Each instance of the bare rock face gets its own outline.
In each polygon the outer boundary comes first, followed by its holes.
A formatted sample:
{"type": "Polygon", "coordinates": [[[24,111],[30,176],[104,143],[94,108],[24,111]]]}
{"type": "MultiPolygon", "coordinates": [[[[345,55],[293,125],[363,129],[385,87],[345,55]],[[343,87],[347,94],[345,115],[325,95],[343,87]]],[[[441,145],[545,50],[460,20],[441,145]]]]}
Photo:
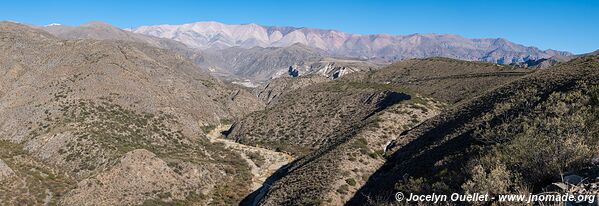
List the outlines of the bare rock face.
{"type": "Polygon", "coordinates": [[[571,60],[578,57],[591,56],[599,54],[599,50],[596,50],[596,51],[588,53],[576,55],[566,56],[558,55],[550,57],[551,58],[533,59],[527,60],[523,62],[519,62],[510,64],[511,65],[525,68],[540,69],[544,69],[549,68],[560,63],[563,63],[571,60]]]}
{"type": "Polygon", "coordinates": [[[255,47],[286,47],[298,43],[313,48],[323,50],[334,56],[339,56],[365,58],[379,58],[394,61],[411,58],[446,57],[467,60],[486,61],[495,63],[506,64],[525,61],[529,59],[536,59],[547,58],[557,55],[571,55],[570,53],[551,50],[542,50],[513,43],[501,38],[493,39],[468,39],[460,36],[448,34],[416,34],[401,36],[379,34],[367,35],[350,34],[338,31],[309,28],[277,27],[262,26],[254,24],[230,25],[214,22],[199,22],[183,25],[168,25],[146,26],[132,29],[133,32],[176,40],[195,48],[215,48],[220,49],[234,47],[250,48],[255,47]]]}
{"type": "MultiPolygon", "coordinates": [[[[308,62],[306,61],[297,63],[291,66],[290,66],[289,70],[293,70],[298,74],[294,76],[316,74],[332,79],[336,79],[347,74],[355,72],[361,72],[372,71],[383,67],[389,64],[385,62],[381,62],[365,60],[355,59],[327,58],[323,58],[319,60],[314,62],[308,62]]],[[[277,72],[273,77],[282,76],[284,75],[280,72],[277,72]]]]}
{"type": "Polygon", "coordinates": [[[318,61],[324,55],[324,51],[299,44],[294,44],[284,47],[271,47],[263,48],[259,47],[247,48],[235,47],[220,49],[207,49],[203,51],[203,61],[197,63],[204,67],[214,68],[215,73],[224,72],[235,77],[246,78],[253,80],[262,81],[268,80],[275,77],[280,76],[279,73],[286,73],[289,67],[297,63],[318,61]]]}
{"type": "Polygon", "coordinates": [[[227,79],[249,79],[253,81],[263,81],[284,75],[290,66],[301,75],[317,73],[333,79],[351,72],[377,68],[388,63],[412,58],[444,57],[472,61],[483,61],[501,64],[514,64],[526,66],[530,68],[545,67],[556,62],[544,60],[556,57],[570,58],[571,53],[552,50],[542,50],[513,43],[503,39],[469,39],[454,35],[418,34],[403,36],[379,35],[357,35],[331,30],[285,27],[269,27],[252,24],[244,25],[227,25],[215,22],[202,22],[180,25],[145,26],[129,30],[122,30],[108,24],[99,22],[92,22],[76,27],[53,25],[40,28],[63,39],[82,39],[115,40],[144,43],[157,47],[172,50],[190,59],[204,70],[227,79]],[[323,59],[323,57],[336,57],[323,59]]]}
{"type": "Polygon", "coordinates": [[[351,72],[377,68],[382,64],[415,58],[443,57],[471,61],[482,61],[500,64],[524,64],[557,56],[571,57],[571,53],[552,50],[543,50],[514,43],[501,38],[471,39],[449,34],[431,34],[389,35],[380,34],[366,35],[351,34],[338,31],[309,28],[277,27],[263,26],[254,24],[230,25],[214,22],[197,22],[192,24],[144,26],[129,30],[134,33],[175,40],[193,48],[202,50],[201,54],[196,55],[195,62],[217,74],[230,78],[246,78],[256,81],[263,81],[285,75],[290,67],[299,72],[299,75],[317,73],[331,78],[335,78],[351,72]],[[335,64],[320,59],[324,57],[335,57],[335,64]],[[347,59],[354,59],[354,63],[348,64],[347,59]]]}

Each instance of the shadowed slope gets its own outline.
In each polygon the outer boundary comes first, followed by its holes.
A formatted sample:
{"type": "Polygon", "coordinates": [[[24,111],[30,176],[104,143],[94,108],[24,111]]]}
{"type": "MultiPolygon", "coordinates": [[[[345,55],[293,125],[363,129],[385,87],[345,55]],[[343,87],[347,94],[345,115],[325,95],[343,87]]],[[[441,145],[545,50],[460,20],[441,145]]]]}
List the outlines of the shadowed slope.
{"type": "Polygon", "coordinates": [[[559,170],[572,172],[590,164],[588,155],[598,155],[592,152],[578,155],[560,152],[551,148],[569,141],[582,141],[582,148],[574,150],[581,152],[596,146],[592,139],[597,137],[596,112],[597,106],[596,101],[599,62],[597,56],[582,57],[556,67],[535,73],[507,84],[471,100],[458,105],[447,112],[429,120],[397,139],[402,144],[397,144],[384,166],[371,176],[367,184],[359,190],[348,205],[377,204],[394,201],[393,197],[394,191],[411,192],[424,194],[457,192],[455,191],[478,192],[487,191],[493,194],[524,192],[527,187],[537,191],[551,179],[559,176],[553,162],[546,158],[572,158],[559,170]],[[570,122],[582,125],[569,118],[580,118],[589,130],[573,130],[567,125],[550,123],[556,112],[552,109],[557,105],[570,105],[572,111],[556,116],[566,123],[570,122]],[[481,177],[500,178],[502,182],[480,182],[481,177]],[[491,176],[490,172],[509,175],[503,177],[491,176]],[[547,137],[560,143],[545,143],[547,137]],[[532,159],[540,161],[541,167],[536,167],[532,159]],[[581,95],[572,100],[568,100],[568,95],[581,95]],[[576,136],[554,137],[561,134],[571,134],[576,136]],[[481,165],[487,169],[481,172],[477,170],[481,165]],[[534,151],[546,151],[541,154],[534,151]],[[550,129],[553,125],[557,131],[550,129]],[[518,153],[527,154],[520,157],[518,153]]]}

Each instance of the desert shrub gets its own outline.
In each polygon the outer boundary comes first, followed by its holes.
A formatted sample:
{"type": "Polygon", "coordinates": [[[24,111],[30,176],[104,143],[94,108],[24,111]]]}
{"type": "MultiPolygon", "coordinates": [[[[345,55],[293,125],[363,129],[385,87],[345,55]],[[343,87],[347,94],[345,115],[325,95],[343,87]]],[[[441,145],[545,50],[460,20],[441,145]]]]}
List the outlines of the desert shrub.
{"type": "Polygon", "coordinates": [[[309,198],[304,198],[300,200],[299,203],[300,206],[313,206],[322,205],[322,201],[317,199],[309,198]]]}
{"type": "Polygon", "coordinates": [[[217,127],[214,125],[205,125],[207,126],[202,126],[201,128],[204,133],[208,133],[215,129],[217,127]]]}
{"type": "Polygon", "coordinates": [[[405,193],[410,192],[416,194],[423,194],[429,190],[424,183],[427,182],[427,179],[421,177],[417,178],[411,177],[407,177],[402,180],[398,181],[395,185],[395,190],[397,191],[401,191],[405,193]]]}
{"type": "Polygon", "coordinates": [[[537,105],[529,112],[504,121],[496,125],[479,127],[474,133],[475,138],[484,140],[483,142],[492,143],[481,158],[473,160],[470,172],[471,178],[461,187],[467,191],[485,190],[491,192],[504,192],[525,187],[537,188],[565,173],[579,170],[591,164],[591,159],[599,154],[596,149],[599,138],[599,108],[597,104],[597,94],[599,87],[581,84],[576,90],[561,92],[555,92],[549,95],[546,100],[537,105]]]}
{"type": "Polygon", "coordinates": [[[232,121],[229,119],[222,119],[221,118],[220,123],[224,125],[228,125],[232,124],[232,121]]]}
{"type": "Polygon", "coordinates": [[[368,149],[368,141],[364,138],[359,138],[351,144],[353,147],[359,150],[365,155],[368,149]]]}
{"type": "Polygon", "coordinates": [[[495,159],[486,159],[478,162],[480,163],[472,166],[470,168],[471,179],[467,180],[462,186],[462,189],[467,193],[478,193],[501,194],[513,193],[521,188],[515,186],[519,180],[518,176],[507,169],[505,165],[495,159]]]}
{"type": "Polygon", "coordinates": [[[341,185],[336,191],[340,194],[348,194],[349,189],[348,185],[341,185]]]}
{"type": "Polygon", "coordinates": [[[259,152],[254,152],[250,151],[245,154],[249,157],[248,158],[252,160],[256,166],[261,167],[264,165],[266,160],[265,159],[259,152]]]}
{"type": "Polygon", "coordinates": [[[355,179],[351,178],[349,178],[345,180],[346,183],[351,186],[355,186],[356,184],[356,183],[355,179]]]}

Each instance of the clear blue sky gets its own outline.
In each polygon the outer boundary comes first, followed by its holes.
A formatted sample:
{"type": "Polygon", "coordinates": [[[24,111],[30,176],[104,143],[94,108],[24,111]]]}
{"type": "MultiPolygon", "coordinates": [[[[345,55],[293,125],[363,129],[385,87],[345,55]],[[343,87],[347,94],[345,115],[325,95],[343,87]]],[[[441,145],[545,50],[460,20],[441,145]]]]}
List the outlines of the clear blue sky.
{"type": "Polygon", "coordinates": [[[456,34],[471,38],[487,38],[502,37],[514,42],[546,49],[550,48],[578,53],[590,52],[599,49],[599,0],[566,0],[558,1],[550,0],[494,1],[488,0],[472,1],[464,0],[444,1],[424,0],[420,1],[382,0],[359,1],[345,0],[315,1],[311,0],[293,1],[287,0],[265,1],[236,0],[204,1],[185,1],[179,0],[157,1],[148,0],[142,1],[107,0],[94,2],[85,0],[73,1],[3,1],[0,10],[0,19],[39,25],[54,23],[74,25],[96,20],[103,21],[124,28],[160,24],[179,24],[200,21],[217,21],[225,23],[253,23],[269,25],[326,28],[361,34],[384,33],[388,34],[443,33],[456,34]]]}

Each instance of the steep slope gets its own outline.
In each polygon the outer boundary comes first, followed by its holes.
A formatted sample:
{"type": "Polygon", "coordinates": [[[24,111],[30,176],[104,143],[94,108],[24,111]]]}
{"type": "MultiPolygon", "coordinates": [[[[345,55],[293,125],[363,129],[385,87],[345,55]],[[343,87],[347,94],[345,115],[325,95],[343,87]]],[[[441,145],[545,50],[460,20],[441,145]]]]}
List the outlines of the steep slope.
{"type": "Polygon", "coordinates": [[[598,117],[599,67],[599,56],[589,56],[576,59],[549,69],[534,73],[493,90],[472,100],[458,105],[447,112],[429,120],[397,139],[386,162],[353,197],[349,204],[354,205],[370,204],[375,205],[394,202],[393,191],[411,192],[421,194],[445,194],[455,192],[467,193],[478,192],[494,194],[525,194],[548,190],[551,183],[561,181],[561,175],[576,174],[594,178],[599,174],[591,172],[597,166],[593,159],[597,158],[598,117]]]}
{"type": "Polygon", "coordinates": [[[157,47],[172,50],[190,59],[200,66],[215,75],[231,81],[249,79],[255,81],[262,81],[281,76],[287,75],[287,71],[290,67],[294,66],[301,71],[301,75],[316,73],[331,77],[338,76],[355,71],[377,68],[381,63],[368,62],[360,60],[338,59],[321,59],[324,55],[324,51],[297,44],[279,48],[248,48],[234,47],[223,49],[213,49],[203,50],[191,48],[180,42],[174,40],[135,33],[117,28],[104,22],[91,22],[77,26],[51,25],[50,26],[38,27],[62,39],[80,39],[115,40],[143,43],[157,47]]]}
{"type": "Polygon", "coordinates": [[[411,99],[410,95],[395,88],[373,83],[367,84],[339,81],[331,81],[310,85],[287,93],[277,100],[277,104],[270,104],[266,110],[258,111],[251,114],[235,123],[227,137],[245,144],[254,145],[291,153],[295,155],[304,155],[319,148],[324,145],[337,141],[334,134],[341,133],[351,130],[355,126],[377,112],[400,101],[411,99]]]}
{"type": "Polygon", "coordinates": [[[263,104],[246,91],[229,87],[214,79],[181,56],[146,44],[95,40],[60,40],[44,31],[13,23],[1,22],[0,27],[0,101],[0,146],[9,150],[0,157],[4,163],[2,171],[7,171],[0,188],[2,204],[45,203],[68,205],[97,204],[186,203],[195,202],[199,204],[233,204],[251,189],[251,174],[249,165],[235,152],[230,151],[220,144],[213,144],[205,137],[206,129],[262,108],[263,104]]]}
{"type": "Polygon", "coordinates": [[[462,61],[443,58],[431,58],[418,60],[406,60],[378,70],[351,73],[336,80],[331,80],[321,83],[313,83],[310,77],[276,79],[262,91],[268,95],[263,96],[271,99],[268,107],[272,109],[264,111],[262,116],[253,114],[241,121],[230,137],[239,137],[242,143],[248,143],[247,139],[255,139],[250,144],[264,140],[268,141],[280,135],[276,132],[267,132],[263,135],[250,133],[246,131],[258,131],[264,128],[288,128],[286,143],[291,144],[293,149],[305,147],[316,140],[323,139],[328,141],[311,148],[308,152],[294,154],[306,155],[277,172],[262,189],[245,198],[244,204],[276,205],[313,204],[338,205],[350,200],[353,195],[385,161],[384,155],[386,148],[392,140],[427,119],[439,114],[446,105],[433,99],[421,97],[420,92],[452,104],[475,97],[485,91],[526,75],[532,71],[487,63],[462,61]],[[337,91],[332,92],[340,96],[330,94],[318,95],[314,88],[345,88],[350,91],[360,88],[375,88],[391,91],[397,91],[410,95],[410,99],[396,102],[391,106],[381,108],[369,116],[360,116],[360,112],[352,111],[350,116],[358,116],[361,121],[347,121],[348,126],[337,126],[326,123],[335,119],[336,115],[326,113],[322,116],[310,116],[312,106],[327,111],[342,107],[356,97],[337,91]],[[304,120],[317,123],[306,128],[301,124],[304,120]],[[298,110],[293,118],[289,118],[283,113],[298,110]],[[287,88],[298,88],[294,90],[276,90],[277,86],[287,88]],[[268,116],[277,116],[278,121],[270,120],[268,116]],[[330,100],[324,97],[331,96],[337,100],[330,100]],[[257,125],[248,124],[244,121],[252,122],[257,125]],[[301,100],[310,100],[310,104],[301,100]],[[303,106],[295,108],[295,104],[303,106]]]}
{"type": "Polygon", "coordinates": [[[385,161],[383,155],[387,144],[403,131],[408,130],[423,121],[439,113],[443,105],[430,99],[417,98],[406,101],[402,101],[370,117],[363,122],[354,124],[352,128],[343,132],[333,134],[330,138],[335,140],[315,151],[295,161],[282,169],[272,177],[270,181],[259,190],[246,198],[244,203],[248,205],[340,205],[349,200],[352,196],[385,161]]]}
{"type": "MultiPolygon", "coordinates": [[[[340,80],[344,81],[379,84],[386,84],[392,86],[409,90],[450,104],[454,104],[462,100],[467,100],[483,93],[488,90],[507,82],[517,79],[535,71],[513,67],[481,62],[472,62],[443,58],[429,58],[427,59],[421,59],[407,60],[395,63],[381,69],[375,70],[359,71],[345,75],[340,80]]],[[[263,86],[258,87],[254,89],[254,93],[269,105],[274,105],[282,97],[286,94],[298,89],[306,87],[318,83],[328,81],[324,76],[318,75],[308,75],[297,78],[286,77],[273,79],[263,86]]]]}
{"type": "Polygon", "coordinates": [[[349,57],[369,58],[378,58],[390,61],[395,61],[412,58],[441,57],[446,57],[465,60],[484,61],[502,64],[521,62],[531,59],[547,58],[557,55],[567,56],[571,53],[549,50],[542,50],[513,43],[501,38],[493,39],[469,39],[454,35],[424,34],[416,34],[403,36],[386,35],[382,34],[364,35],[351,34],[338,31],[308,28],[278,27],[261,26],[256,24],[228,25],[216,22],[197,22],[192,24],[145,26],[132,29],[133,32],[176,40],[195,48],[213,48],[222,49],[232,47],[250,48],[255,47],[286,47],[298,43],[314,48],[326,51],[329,55],[349,57]]]}
{"type": "Polygon", "coordinates": [[[229,78],[248,79],[253,80],[258,82],[285,76],[298,76],[316,74],[333,79],[337,78],[343,75],[358,71],[367,71],[377,69],[387,65],[385,61],[339,58],[328,58],[324,51],[311,48],[301,44],[295,44],[287,47],[271,47],[265,48],[255,47],[248,49],[239,47],[235,47],[218,50],[212,49],[204,50],[202,54],[204,59],[198,63],[203,66],[214,68],[218,71],[225,71],[234,76],[226,76],[229,78]]]}
{"type": "Polygon", "coordinates": [[[40,28],[58,37],[66,39],[85,39],[108,40],[120,40],[125,41],[145,43],[155,47],[176,50],[182,50],[188,47],[179,42],[173,40],[138,34],[126,31],[102,22],[90,22],[76,27],[70,26],[59,25],[45,26],[40,28]]]}

